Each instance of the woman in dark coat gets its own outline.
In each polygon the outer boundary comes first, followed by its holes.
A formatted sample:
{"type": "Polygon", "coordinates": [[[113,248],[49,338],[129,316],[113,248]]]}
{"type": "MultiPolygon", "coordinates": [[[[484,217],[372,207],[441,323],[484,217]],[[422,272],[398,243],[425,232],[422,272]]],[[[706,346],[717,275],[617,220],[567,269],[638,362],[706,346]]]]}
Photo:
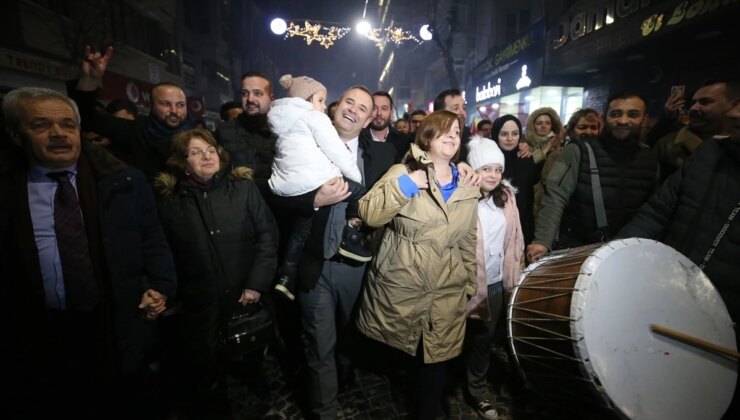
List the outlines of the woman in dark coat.
{"type": "Polygon", "coordinates": [[[521,123],[514,115],[505,115],[498,118],[493,122],[491,135],[498,145],[505,157],[505,170],[502,178],[509,180],[516,189],[516,201],[519,213],[525,244],[529,244],[533,240],[534,232],[534,187],[539,181],[543,163],[535,164],[533,157],[521,158],[517,157],[520,140],[522,140],[522,128],[521,123]]]}
{"type": "MultiPolygon", "coordinates": [[[[154,185],[158,191],[160,216],[175,259],[180,289],[177,320],[179,334],[176,349],[183,366],[177,371],[186,390],[183,395],[188,403],[196,403],[196,408],[212,416],[213,410],[204,401],[213,399],[211,392],[219,378],[218,372],[222,365],[218,347],[219,334],[227,319],[242,306],[257,303],[269,289],[275,272],[278,236],[276,223],[252,179],[252,169],[239,167],[227,172],[228,156],[207,130],[195,129],[179,133],[173,140],[171,156],[167,162],[173,173],[159,174],[154,185]]],[[[244,359],[261,360],[261,354],[247,354],[244,359]]],[[[257,363],[258,371],[246,373],[250,376],[261,376],[261,363],[257,363]]]]}

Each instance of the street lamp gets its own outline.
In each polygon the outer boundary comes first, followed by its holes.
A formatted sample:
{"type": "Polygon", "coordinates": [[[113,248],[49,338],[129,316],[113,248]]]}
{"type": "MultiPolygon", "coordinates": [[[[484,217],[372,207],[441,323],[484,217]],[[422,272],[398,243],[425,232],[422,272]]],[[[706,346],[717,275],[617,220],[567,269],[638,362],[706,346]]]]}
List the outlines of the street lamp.
{"type": "Polygon", "coordinates": [[[432,32],[430,31],[429,30],[429,26],[430,25],[426,24],[421,27],[419,34],[422,40],[427,41],[432,40],[433,36],[432,32]]]}
{"type": "Polygon", "coordinates": [[[286,21],[281,18],[276,18],[271,21],[270,27],[273,33],[277,35],[281,35],[285,33],[287,29],[287,25],[286,21]]]}
{"type": "Polygon", "coordinates": [[[372,29],[370,23],[365,20],[362,20],[356,24],[356,31],[360,34],[364,36],[366,36],[372,29]]]}

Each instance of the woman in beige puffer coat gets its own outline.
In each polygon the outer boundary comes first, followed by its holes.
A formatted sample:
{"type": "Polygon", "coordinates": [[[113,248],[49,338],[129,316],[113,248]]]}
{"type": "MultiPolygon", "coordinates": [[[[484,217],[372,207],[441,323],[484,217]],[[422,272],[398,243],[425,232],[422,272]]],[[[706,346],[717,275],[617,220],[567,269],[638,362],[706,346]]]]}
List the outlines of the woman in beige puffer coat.
{"type": "Polygon", "coordinates": [[[357,327],[366,336],[416,357],[420,373],[419,404],[421,419],[434,416],[443,397],[444,381],[444,362],[460,355],[465,331],[466,303],[476,291],[476,237],[477,203],[480,193],[478,187],[461,185],[458,181],[458,171],[452,162],[458,154],[460,145],[460,129],[456,114],[446,111],[439,111],[426,116],[417,132],[416,140],[404,160],[405,164],[394,165],[360,201],[360,214],[367,224],[374,227],[386,226],[380,247],[371,264],[357,317],[357,327]]]}

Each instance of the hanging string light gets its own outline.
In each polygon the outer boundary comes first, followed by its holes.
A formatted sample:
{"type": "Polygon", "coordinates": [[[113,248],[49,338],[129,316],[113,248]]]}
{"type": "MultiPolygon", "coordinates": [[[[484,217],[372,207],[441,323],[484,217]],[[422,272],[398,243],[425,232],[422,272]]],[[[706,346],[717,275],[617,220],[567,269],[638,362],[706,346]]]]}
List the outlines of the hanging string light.
{"type": "MultiPolygon", "coordinates": [[[[348,25],[323,23],[316,21],[311,22],[307,20],[298,23],[291,21],[288,25],[282,18],[277,18],[272,21],[270,26],[273,32],[278,35],[285,35],[285,39],[295,37],[300,37],[305,39],[307,45],[311,45],[315,42],[328,49],[353,29],[348,25]]],[[[389,42],[394,43],[397,47],[408,41],[413,41],[420,44],[424,42],[416,37],[409,31],[399,26],[392,25],[384,28],[372,28],[364,21],[367,25],[362,30],[358,29],[358,32],[377,45],[381,49],[389,42]]]]}
{"type": "Polygon", "coordinates": [[[328,49],[330,46],[334,45],[334,42],[345,36],[351,29],[350,27],[324,26],[319,23],[313,24],[309,21],[305,21],[303,27],[293,22],[288,25],[285,32],[287,37],[304,37],[307,45],[311,45],[314,41],[328,49]]]}

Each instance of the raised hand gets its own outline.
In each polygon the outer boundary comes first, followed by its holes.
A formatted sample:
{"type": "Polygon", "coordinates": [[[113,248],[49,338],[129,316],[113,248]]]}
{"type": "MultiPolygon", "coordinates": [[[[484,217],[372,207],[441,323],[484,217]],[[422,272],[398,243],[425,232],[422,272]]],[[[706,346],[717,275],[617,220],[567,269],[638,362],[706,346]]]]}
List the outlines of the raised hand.
{"type": "Polygon", "coordinates": [[[428,179],[426,171],[422,170],[417,170],[410,173],[409,176],[414,182],[419,189],[428,189],[428,179]]]}
{"type": "Polygon", "coordinates": [[[113,47],[108,47],[104,53],[98,52],[93,52],[91,46],[86,45],[83,58],[81,62],[79,82],[77,88],[82,91],[94,91],[100,86],[108,65],[113,55],[113,47]]]}

